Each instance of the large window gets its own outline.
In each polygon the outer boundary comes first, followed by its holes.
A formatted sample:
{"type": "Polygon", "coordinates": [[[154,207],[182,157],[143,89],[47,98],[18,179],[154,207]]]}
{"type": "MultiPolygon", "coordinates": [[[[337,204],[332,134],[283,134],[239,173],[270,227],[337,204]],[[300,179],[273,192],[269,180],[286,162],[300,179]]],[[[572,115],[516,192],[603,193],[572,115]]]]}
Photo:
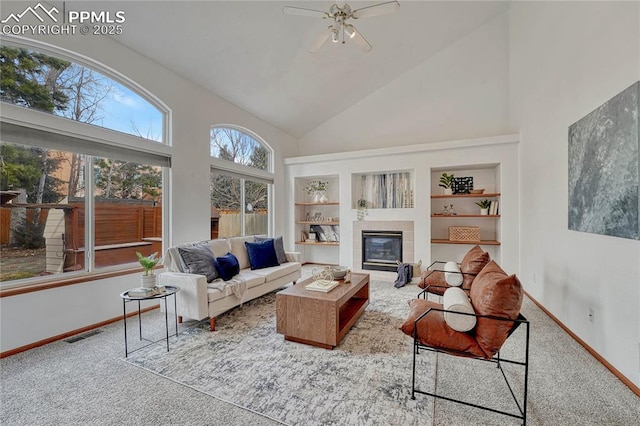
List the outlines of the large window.
{"type": "Polygon", "coordinates": [[[136,251],[146,255],[161,251],[165,216],[163,212],[163,181],[169,166],[169,151],[165,144],[166,113],[129,88],[89,67],[20,47],[0,46],[0,60],[2,68],[2,126],[0,152],[0,218],[2,222],[0,284],[37,283],[52,275],[64,275],[114,269],[137,262],[136,251]]]}
{"type": "Polygon", "coordinates": [[[271,221],[270,196],[273,181],[272,168],[272,150],[256,136],[250,134],[246,131],[231,127],[212,127],[210,138],[210,146],[212,159],[211,184],[211,234],[212,238],[228,237],[246,235],[269,234],[271,221]]]}

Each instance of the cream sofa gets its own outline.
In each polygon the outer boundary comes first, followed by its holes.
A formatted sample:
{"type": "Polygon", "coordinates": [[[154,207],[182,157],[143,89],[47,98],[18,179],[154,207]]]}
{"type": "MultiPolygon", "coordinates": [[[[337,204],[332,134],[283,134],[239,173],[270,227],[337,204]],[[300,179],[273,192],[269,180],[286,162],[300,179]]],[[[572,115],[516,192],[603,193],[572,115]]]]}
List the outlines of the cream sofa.
{"type": "Polygon", "coordinates": [[[177,312],[180,322],[183,317],[198,320],[210,317],[210,330],[215,331],[215,317],[243,303],[282,287],[287,283],[296,282],[301,276],[300,252],[286,252],[286,262],[276,266],[252,270],[245,242],[255,242],[254,236],[248,236],[212,240],[178,246],[168,249],[163,261],[166,270],[158,275],[158,285],[165,286],[176,286],[181,289],[177,294],[177,312]],[[206,276],[184,272],[186,266],[183,262],[178,247],[189,247],[198,244],[207,244],[216,258],[231,252],[237,257],[241,272],[228,281],[224,281],[220,278],[208,283],[206,276]]]}

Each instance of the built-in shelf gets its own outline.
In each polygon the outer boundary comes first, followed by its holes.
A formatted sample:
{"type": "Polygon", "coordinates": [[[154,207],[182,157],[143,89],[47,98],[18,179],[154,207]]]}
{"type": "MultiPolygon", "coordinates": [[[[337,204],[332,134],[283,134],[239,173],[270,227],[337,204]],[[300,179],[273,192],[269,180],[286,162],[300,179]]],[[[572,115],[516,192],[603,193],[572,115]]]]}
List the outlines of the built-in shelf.
{"type": "Polygon", "coordinates": [[[433,199],[444,198],[484,198],[499,197],[501,193],[485,193],[481,194],[455,194],[451,195],[437,194],[431,195],[432,200],[433,199]]]}
{"type": "Polygon", "coordinates": [[[472,215],[458,214],[454,215],[436,214],[432,214],[431,217],[434,218],[498,218],[501,216],[499,215],[472,215]]]}
{"type": "Polygon", "coordinates": [[[339,205],[339,202],[328,202],[324,203],[316,202],[296,202],[295,205],[298,206],[314,206],[333,205],[339,205]]]}
{"type": "Polygon", "coordinates": [[[432,239],[430,243],[437,244],[460,244],[465,245],[463,244],[470,245],[500,245],[500,242],[495,240],[468,241],[453,241],[446,239],[432,239]]]}
{"type": "Polygon", "coordinates": [[[485,246],[483,249],[491,253],[490,257],[499,259],[500,255],[502,218],[500,208],[501,199],[500,168],[499,164],[481,164],[477,165],[456,166],[449,169],[437,168],[431,169],[430,217],[431,235],[431,253],[432,259],[461,259],[468,250],[469,246],[478,245],[485,246]],[[443,190],[437,185],[444,172],[454,175],[459,180],[452,185],[453,191],[475,190],[484,189],[484,193],[469,193],[443,194],[443,190]],[[472,238],[479,239],[468,241],[453,241],[448,238],[455,232],[454,228],[459,226],[478,229],[479,234],[474,233],[472,238]],[[491,214],[482,214],[478,202],[488,200],[492,205],[488,210],[491,214]]]}
{"type": "Polygon", "coordinates": [[[296,234],[296,247],[305,263],[334,264],[339,264],[340,238],[340,183],[338,174],[331,175],[301,176],[294,178],[295,192],[294,203],[294,227],[296,234]],[[306,189],[311,181],[326,182],[324,194],[321,201],[315,196],[319,194],[309,194],[306,189]],[[314,234],[316,238],[309,238],[314,234]]]}

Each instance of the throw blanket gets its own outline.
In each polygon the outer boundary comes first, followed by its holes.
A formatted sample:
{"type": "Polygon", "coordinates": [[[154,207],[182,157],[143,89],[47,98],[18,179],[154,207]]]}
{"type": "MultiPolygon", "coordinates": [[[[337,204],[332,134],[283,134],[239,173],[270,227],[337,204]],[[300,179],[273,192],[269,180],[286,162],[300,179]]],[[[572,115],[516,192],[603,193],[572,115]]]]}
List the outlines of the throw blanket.
{"type": "Polygon", "coordinates": [[[404,263],[400,263],[397,268],[398,276],[394,284],[395,287],[398,288],[402,287],[408,283],[412,280],[413,268],[412,264],[404,263]]]}
{"type": "Polygon", "coordinates": [[[242,300],[246,291],[246,281],[238,276],[237,276],[228,281],[224,281],[220,279],[215,280],[208,285],[209,288],[213,288],[222,291],[225,295],[229,295],[228,289],[240,300],[242,300]]]}

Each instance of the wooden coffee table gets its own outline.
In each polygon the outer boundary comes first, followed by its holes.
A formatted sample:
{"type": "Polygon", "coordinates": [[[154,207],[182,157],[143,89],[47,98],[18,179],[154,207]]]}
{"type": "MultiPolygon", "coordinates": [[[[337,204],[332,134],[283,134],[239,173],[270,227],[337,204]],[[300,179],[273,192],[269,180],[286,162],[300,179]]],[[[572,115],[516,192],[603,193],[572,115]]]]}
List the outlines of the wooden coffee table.
{"type": "Polygon", "coordinates": [[[305,289],[306,285],[314,281],[312,277],[277,293],[276,298],[276,331],[284,336],[285,340],[308,344],[332,350],[340,342],[364,311],[369,302],[369,274],[355,274],[351,275],[351,283],[340,282],[338,286],[327,293],[309,290],[305,289]]]}

